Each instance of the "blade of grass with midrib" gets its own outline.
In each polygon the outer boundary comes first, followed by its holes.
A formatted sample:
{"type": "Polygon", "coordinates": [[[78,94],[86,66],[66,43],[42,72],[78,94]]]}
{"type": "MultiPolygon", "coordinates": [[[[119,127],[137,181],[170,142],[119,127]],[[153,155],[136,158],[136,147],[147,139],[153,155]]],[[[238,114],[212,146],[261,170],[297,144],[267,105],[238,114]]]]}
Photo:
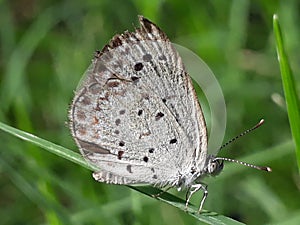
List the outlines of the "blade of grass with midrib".
{"type": "MultiPolygon", "coordinates": [[[[88,163],[83,159],[81,155],[68,149],[48,141],[26,132],[17,129],[0,122],[0,129],[17,137],[24,140],[32,143],[46,150],[59,156],[69,160],[91,170],[97,170],[97,168],[88,163]]],[[[187,213],[195,218],[200,221],[204,222],[208,224],[218,224],[222,225],[226,224],[233,225],[239,225],[244,224],[225,216],[221,215],[214,212],[209,212],[205,210],[200,214],[197,213],[197,209],[191,205],[188,209],[187,213]]],[[[177,197],[168,193],[164,193],[164,194],[157,198],[161,201],[173,206],[185,212],[185,202],[177,197]]],[[[142,187],[133,187],[129,186],[129,187],[142,193],[148,196],[152,197],[153,194],[159,191],[155,188],[150,186],[142,187]]]]}
{"type": "Polygon", "coordinates": [[[286,102],[286,104],[291,131],[294,141],[297,160],[298,168],[299,173],[300,171],[300,113],[299,102],[295,82],[294,77],[291,70],[287,55],[285,51],[282,34],[281,29],[279,23],[278,16],[275,14],[273,17],[273,25],[274,33],[276,41],[277,53],[281,74],[283,86],[286,102]]]}

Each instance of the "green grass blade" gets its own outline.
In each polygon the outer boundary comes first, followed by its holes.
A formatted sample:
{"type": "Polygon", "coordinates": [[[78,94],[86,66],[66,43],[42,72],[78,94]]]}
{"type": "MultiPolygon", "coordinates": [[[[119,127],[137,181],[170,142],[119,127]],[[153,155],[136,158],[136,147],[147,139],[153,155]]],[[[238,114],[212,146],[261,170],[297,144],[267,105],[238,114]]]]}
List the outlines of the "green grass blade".
{"type": "MultiPolygon", "coordinates": [[[[227,225],[244,224],[242,223],[225,216],[217,214],[218,213],[208,211],[206,210],[202,210],[200,215],[197,212],[198,208],[190,204],[186,212],[198,220],[202,222],[204,222],[208,224],[218,225],[222,225],[227,224],[227,225]]],[[[183,210],[181,211],[185,211],[185,201],[167,192],[165,192],[159,196],[158,199],[177,208],[183,210]]],[[[151,197],[154,193],[155,194],[159,193],[161,190],[155,188],[150,186],[136,187],[132,186],[131,188],[151,197]]]]}
{"type": "Polygon", "coordinates": [[[297,94],[296,87],[294,79],[285,50],[281,31],[277,15],[275,14],[273,17],[273,26],[276,43],[278,59],[280,67],[281,74],[285,96],[288,114],[291,131],[295,145],[296,154],[298,167],[300,173],[300,123],[299,102],[297,94]]]}
{"type": "MultiPolygon", "coordinates": [[[[17,129],[0,122],[0,129],[17,137],[24,140],[32,143],[46,150],[59,156],[69,160],[91,170],[96,170],[96,168],[86,162],[81,156],[81,155],[63,147],[50,142],[31,134],[17,129]]],[[[191,205],[190,205],[187,212],[189,214],[198,220],[204,222],[208,224],[225,224],[236,225],[241,223],[223,215],[219,215],[214,212],[209,212],[205,210],[200,214],[197,213],[197,208],[191,205]]],[[[174,206],[179,209],[183,211],[185,206],[185,201],[175,196],[168,193],[164,193],[159,197],[157,199],[174,206]]],[[[136,187],[128,186],[131,188],[151,197],[154,194],[159,192],[159,190],[153,187],[148,186],[144,187],[136,187]]]]}
{"type": "Polygon", "coordinates": [[[93,170],[97,168],[94,168],[86,162],[85,161],[81,156],[81,155],[77,153],[63,147],[55,144],[31,134],[17,129],[0,122],[0,129],[17,137],[21,139],[32,143],[52,153],[69,160],[82,166],[88,169],[93,170]]]}

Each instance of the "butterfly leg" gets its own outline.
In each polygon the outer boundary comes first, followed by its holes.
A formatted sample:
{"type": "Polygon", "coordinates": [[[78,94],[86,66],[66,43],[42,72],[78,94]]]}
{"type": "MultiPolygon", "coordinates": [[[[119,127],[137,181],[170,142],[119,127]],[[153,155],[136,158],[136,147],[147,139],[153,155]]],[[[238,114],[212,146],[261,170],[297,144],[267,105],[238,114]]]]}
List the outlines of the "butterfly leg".
{"type": "Polygon", "coordinates": [[[188,205],[193,194],[200,190],[201,188],[203,191],[203,196],[201,201],[200,204],[198,212],[199,213],[201,212],[203,205],[207,197],[208,193],[207,189],[207,185],[199,183],[200,184],[193,184],[188,190],[189,195],[186,196],[188,196],[186,200],[186,204],[185,207],[187,210],[188,205]]]}
{"type": "MultiPolygon", "coordinates": [[[[191,187],[192,186],[189,186],[186,193],[186,199],[185,197],[186,201],[187,202],[188,200],[190,191],[191,187]]],[[[186,205],[185,210],[187,210],[187,203],[186,205]]]]}
{"type": "Polygon", "coordinates": [[[201,183],[201,188],[203,191],[203,197],[202,197],[198,211],[198,213],[200,213],[203,207],[205,201],[208,195],[207,186],[208,185],[202,184],[201,183]]]}
{"type": "Polygon", "coordinates": [[[157,198],[158,197],[169,190],[170,188],[171,190],[172,186],[168,187],[167,189],[163,190],[162,190],[158,193],[157,194],[153,194],[152,197],[157,198]]]}

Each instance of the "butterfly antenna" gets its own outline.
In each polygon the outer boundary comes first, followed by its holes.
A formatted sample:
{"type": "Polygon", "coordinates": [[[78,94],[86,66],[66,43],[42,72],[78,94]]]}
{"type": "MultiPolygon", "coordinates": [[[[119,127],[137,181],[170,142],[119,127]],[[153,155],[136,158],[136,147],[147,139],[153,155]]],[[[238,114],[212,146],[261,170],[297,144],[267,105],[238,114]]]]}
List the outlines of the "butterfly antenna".
{"type": "Polygon", "coordinates": [[[246,130],[240,134],[230,140],[224,144],[219,148],[219,151],[236,140],[241,137],[251,132],[259,127],[264,123],[264,119],[261,119],[255,126],[251,128],[246,130]]]}
{"type": "MultiPolygon", "coordinates": [[[[268,171],[266,172],[270,172],[273,170],[269,167],[263,166],[258,166],[244,162],[233,159],[220,157],[217,157],[213,160],[221,160],[238,163],[239,164],[252,168],[259,170],[268,171]]],[[[261,119],[255,126],[243,132],[230,140],[226,143],[222,145],[219,149],[220,150],[228,145],[237,139],[258,128],[259,127],[264,123],[264,119],[261,119]]]]}
{"type": "Polygon", "coordinates": [[[273,170],[269,167],[263,166],[258,166],[244,162],[233,159],[220,157],[218,157],[213,160],[223,160],[225,161],[234,162],[245,166],[259,170],[268,171],[266,172],[270,172],[273,170]]]}

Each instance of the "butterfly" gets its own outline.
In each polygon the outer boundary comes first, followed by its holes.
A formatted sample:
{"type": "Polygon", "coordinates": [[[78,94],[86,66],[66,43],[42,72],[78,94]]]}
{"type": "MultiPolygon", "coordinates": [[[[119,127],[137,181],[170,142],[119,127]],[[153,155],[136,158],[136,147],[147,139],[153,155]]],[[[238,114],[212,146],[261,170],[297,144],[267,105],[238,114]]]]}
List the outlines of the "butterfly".
{"type": "MultiPolygon", "coordinates": [[[[87,161],[100,169],[93,173],[94,179],[100,182],[125,185],[138,184],[146,184],[161,187],[175,187],[179,190],[188,189],[188,194],[186,202],[187,207],[191,197],[197,190],[202,190],[204,194],[199,207],[200,212],[208,193],[206,185],[200,181],[206,176],[215,176],[221,172],[224,160],[235,161],[208,154],[207,143],[207,130],[205,120],[190,77],[185,68],[181,58],[164,32],[157,26],[143,16],[139,16],[140,27],[133,32],[126,31],[113,37],[111,41],[100,51],[96,51],[93,61],[76,91],[69,114],[72,135],[82,154],[87,161]]],[[[267,166],[258,169],[269,170],[267,166]]]]}

